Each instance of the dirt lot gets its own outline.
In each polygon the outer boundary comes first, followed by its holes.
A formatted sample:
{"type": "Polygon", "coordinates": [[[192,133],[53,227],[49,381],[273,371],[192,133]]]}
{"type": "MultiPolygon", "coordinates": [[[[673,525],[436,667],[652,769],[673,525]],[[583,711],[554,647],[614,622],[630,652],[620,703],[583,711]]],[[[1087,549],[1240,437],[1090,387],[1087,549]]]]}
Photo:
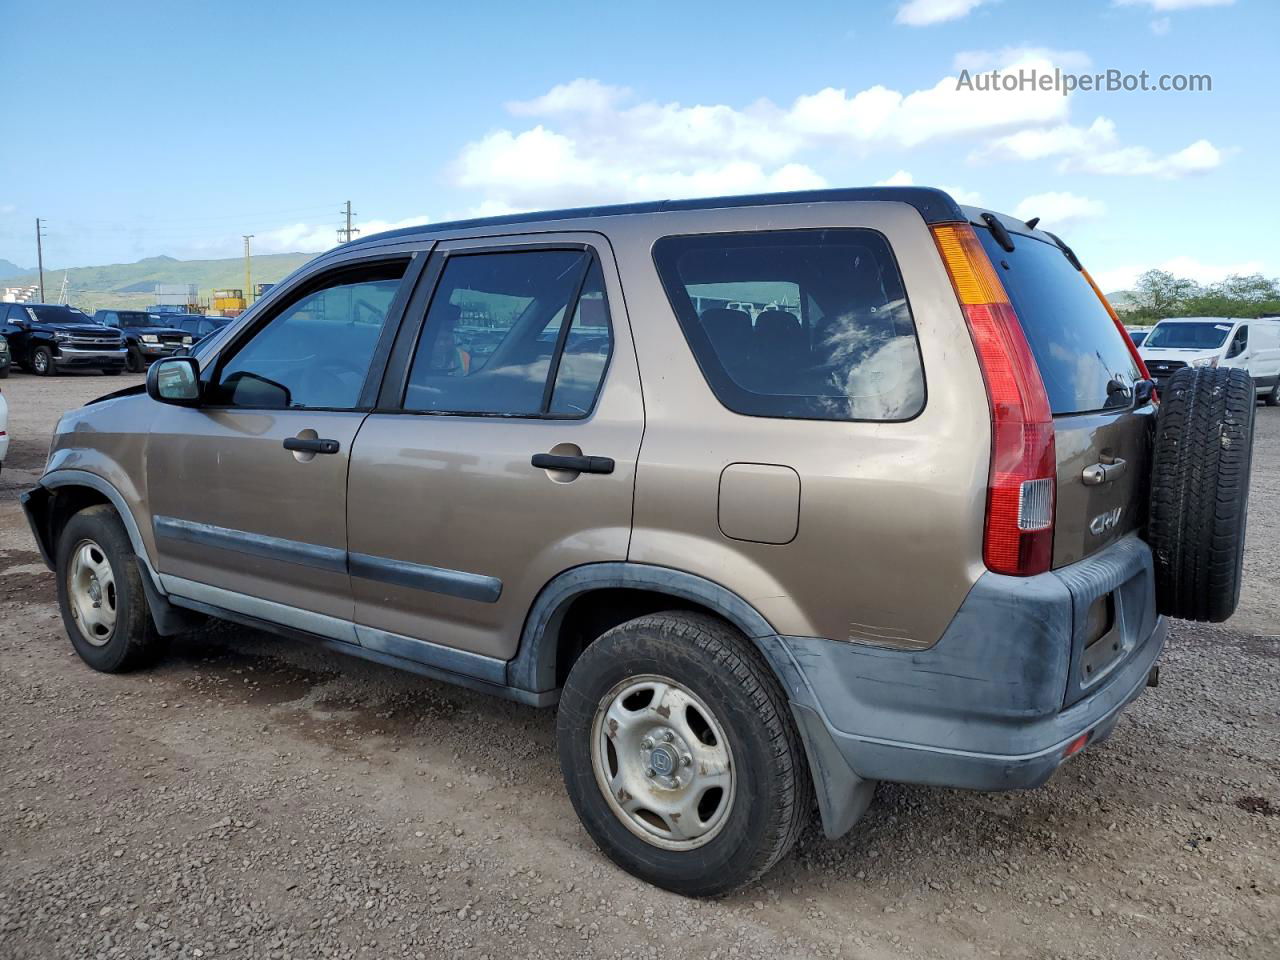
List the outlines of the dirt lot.
{"type": "Polygon", "coordinates": [[[845,838],[831,844],[813,827],[790,858],[759,884],[721,901],[689,902],[634,881],[601,858],[579,825],[561,788],[553,747],[554,712],[528,709],[230,626],[184,639],[157,671],[131,676],[96,675],[74,657],[56,612],[53,580],[40,563],[15,497],[37,477],[59,412],[125,383],[91,375],[42,380],[18,373],[3,383],[14,440],[0,486],[0,957],[843,957],[1280,958],[1280,568],[1280,410],[1259,408],[1247,586],[1241,612],[1223,629],[1177,623],[1163,665],[1162,684],[1133,705],[1110,742],[1071,761],[1045,789],[1001,796],[883,784],[869,816],[845,838]]]}

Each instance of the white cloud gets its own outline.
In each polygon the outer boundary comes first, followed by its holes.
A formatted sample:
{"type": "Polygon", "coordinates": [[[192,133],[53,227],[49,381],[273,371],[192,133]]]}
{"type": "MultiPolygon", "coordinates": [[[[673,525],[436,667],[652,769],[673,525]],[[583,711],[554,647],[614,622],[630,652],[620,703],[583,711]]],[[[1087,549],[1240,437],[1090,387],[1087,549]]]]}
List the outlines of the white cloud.
{"type": "Polygon", "coordinates": [[[1189,175],[1202,173],[1220,166],[1224,158],[1224,152],[1205,139],[1200,139],[1179,151],[1163,156],[1156,155],[1148,148],[1139,146],[1127,147],[1100,153],[1084,153],[1064,159],[1059,169],[1063,172],[1083,172],[1108,175],[1152,176],[1161,179],[1177,179],[1189,175]]]}
{"type": "Polygon", "coordinates": [[[965,205],[982,205],[982,197],[979,192],[970,190],[960,187],[943,185],[940,188],[951,196],[957,203],[965,205]]]}
{"type": "Polygon", "coordinates": [[[953,59],[953,67],[957,70],[981,71],[1029,61],[1048,61],[1065,70],[1083,70],[1091,66],[1092,60],[1086,52],[1077,50],[1058,50],[1044,47],[1019,46],[1001,48],[997,50],[972,50],[958,52],[953,59]]]}
{"type": "Polygon", "coordinates": [[[0,215],[9,215],[15,213],[17,209],[15,205],[6,203],[0,205],[0,215]]]}
{"type": "Polygon", "coordinates": [[[1116,137],[1114,122],[1105,117],[1099,117],[1087,128],[1066,124],[1050,127],[1030,128],[999,138],[973,155],[972,160],[997,159],[1036,160],[1054,156],[1079,154],[1114,144],[1116,137]]]}
{"type": "MultiPolygon", "coordinates": [[[[938,188],[950,195],[959,204],[977,205],[981,203],[981,198],[979,193],[959,187],[942,185],[938,188]]],[[[908,171],[900,169],[893,174],[886,178],[875,182],[874,186],[915,186],[915,177],[908,171]]]]}
{"type": "Polygon", "coordinates": [[[895,18],[896,23],[911,26],[926,26],[966,17],[971,11],[991,0],[904,0],[899,6],[895,18]]]}
{"type": "Polygon", "coordinates": [[[1058,172],[1080,172],[1107,175],[1147,176],[1163,179],[1175,179],[1217,168],[1224,160],[1227,153],[1203,138],[1178,151],[1161,156],[1144,146],[1119,146],[1115,123],[1106,117],[1097,117],[1088,128],[1068,124],[1021,130],[997,139],[987,147],[970,156],[976,161],[1005,159],[1032,160],[1059,157],[1058,172]]]}
{"type": "Polygon", "coordinates": [[[1230,6],[1236,0],[1114,0],[1115,6],[1145,6],[1157,12],[1174,11],[1196,8],[1230,6]]]}
{"type": "Polygon", "coordinates": [[[1050,192],[1028,196],[1015,207],[1014,214],[1017,218],[1025,221],[1038,216],[1048,229],[1056,229],[1060,226],[1075,221],[1098,218],[1105,215],[1107,207],[1103,202],[1068,192],[1050,192]]]}
{"type": "Polygon", "coordinates": [[[630,95],[630,89],[602,84],[598,80],[587,78],[578,78],[566,84],[558,85],[546,94],[528,101],[513,101],[506,104],[508,111],[516,116],[552,116],[565,113],[590,112],[602,112],[608,110],[630,95]]]}
{"type": "MultiPolygon", "coordinates": [[[[479,192],[482,204],[518,209],[624,200],[824,187],[826,179],[804,160],[804,153],[837,150],[861,155],[876,149],[909,147],[946,138],[998,134],[1067,121],[1068,98],[1046,90],[993,94],[959,89],[953,75],[928,88],[904,92],[878,85],[859,91],[831,88],[799,96],[787,107],[762,98],[742,107],[638,100],[629,90],[582,78],[557,86],[537,98],[509,103],[507,110],[531,124],[523,129],[498,128],[462,147],[452,170],[456,184],[479,192]]],[[[1044,71],[1055,65],[1040,52],[1019,48],[1009,55],[1044,71]]]]}
{"type": "MultiPolygon", "coordinates": [[[[336,225],[313,225],[300,223],[257,234],[253,241],[255,252],[265,253],[286,252],[320,252],[336,246],[338,241],[336,225]]],[[[360,230],[358,237],[364,237],[385,231],[423,224],[429,222],[429,218],[423,215],[393,221],[376,219],[358,220],[353,224],[360,230]]]]}
{"type": "Polygon", "coordinates": [[[1233,274],[1244,275],[1257,273],[1270,274],[1266,266],[1260,259],[1227,264],[1209,264],[1183,254],[1158,263],[1149,263],[1145,265],[1129,265],[1101,271],[1094,277],[1104,292],[1131,289],[1140,275],[1150,269],[1164,270],[1178,276],[1192,279],[1204,285],[1220,281],[1233,274]]]}
{"type": "Polygon", "coordinates": [[[1152,33],[1158,36],[1166,35],[1171,31],[1172,25],[1171,17],[1162,17],[1151,21],[1149,27],[1152,33]]]}

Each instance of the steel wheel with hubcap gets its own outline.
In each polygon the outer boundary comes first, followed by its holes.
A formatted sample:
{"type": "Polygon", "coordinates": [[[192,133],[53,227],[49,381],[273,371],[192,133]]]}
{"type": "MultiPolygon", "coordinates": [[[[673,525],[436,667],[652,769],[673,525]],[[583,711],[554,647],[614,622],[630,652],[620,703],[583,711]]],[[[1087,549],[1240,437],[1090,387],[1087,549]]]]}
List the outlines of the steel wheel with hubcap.
{"type": "Polygon", "coordinates": [[[139,564],[121,520],[111,506],[102,504],[85,508],[72,516],[59,533],[56,550],[56,563],[59,605],[67,633],[77,654],[94,669],[106,672],[121,672],[149,664],[164,649],[165,639],[158,634],[147,605],[139,564]]]}
{"type": "Polygon", "coordinates": [[[71,563],[67,573],[68,580],[67,589],[72,615],[81,634],[88,643],[100,647],[109,642],[114,631],[117,613],[117,599],[114,573],[102,548],[92,540],[82,540],[73,549],[71,563]]]}
{"type": "Polygon", "coordinates": [[[690,850],[709,842],[724,826],[734,798],[735,780],[730,748],[722,726],[700,698],[673,679],[653,674],[623,680],[602,700],[593,725],[593,766],[598,786],[617,817],[641,839],[669,850],[690,850]]]}
{"type": "Polygon", "coordinates": [[[610,859],[639,878],[686,896],[714,896],[760,877],[791,848],[812,811],[812,787],[804,754],[783,690],[754,644],[726,622],[703,612],[671,611],[641,616],[609,629],[589,644],[572,666],[561,693],[556,726],[560,766],[571,802],[588,833],[610,859]]]}

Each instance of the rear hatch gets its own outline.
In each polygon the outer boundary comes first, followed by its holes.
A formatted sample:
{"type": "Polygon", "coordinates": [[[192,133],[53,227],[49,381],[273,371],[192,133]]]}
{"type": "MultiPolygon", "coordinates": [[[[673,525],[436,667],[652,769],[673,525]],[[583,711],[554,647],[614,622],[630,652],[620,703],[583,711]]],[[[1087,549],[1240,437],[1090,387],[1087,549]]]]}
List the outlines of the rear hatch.
{"type": "Polygon", "coordinates": [[[1135,384],[1142,376],[1125,339],[1084,272],[1076,266],[1071,255],[1048,234],[1009,218],[968,210],[977,235],[1003,283],[1042,375],[1054,420],[1057,461],[1057,481],[1052,566],[1056,568],[1081,560],[1142,525],[1149,468],[1149,427],[1154,411],[1153,403],[1135,404],[1135,384]]]}

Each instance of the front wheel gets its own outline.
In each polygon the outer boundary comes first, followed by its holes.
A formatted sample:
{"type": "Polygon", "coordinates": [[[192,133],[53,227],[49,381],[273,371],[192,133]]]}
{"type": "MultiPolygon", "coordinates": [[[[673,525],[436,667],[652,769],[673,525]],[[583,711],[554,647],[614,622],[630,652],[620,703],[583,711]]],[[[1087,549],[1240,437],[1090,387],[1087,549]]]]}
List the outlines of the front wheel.
{"type": "Polygon", "coordinates": [[[126,369],[130,372],[135,373],[142,372],[146,366],[145,362],[139,350],[134,347],[129,347],[126,356],[126,369]]]}
{"type": "Polygon", "coordinates": [[[56,566],[59,604],[65,627],[77,654],[92,668],[108,673],[124,672],[150,664],[163,651],[164,639],[156,631],[146,601],[137,561],[126,531],[112,507],[98,504],[74,515],[65,525],[58,541],[56,566]]]}
{"type": "Polygon", "coordinates": [[[1269,393],[1265,396],[1264,401],[1267,406],[1274,407],[1280,405],[1280,376],[1278,376],[1276,382],[1269,393]]]}
{"type": "Polygon", "coordinates": [[[628,872],[648,882],[687,896],[715,896],[760,877],[790,850],[811,813],[812,793],[803,752],[781,688],[750,642],[726,623],[704,614],[671,612],[641,617],[611,629],[589,646],[572,668],[560,699],[557,733],[561,769],[569,796],[584,827],[607,856],[628,872]]]}
{"type": "Polygon", "coordinates": [[[46,347],[41,346],[36,348],[32,353],[30,362],[33,373],[40,376],[48,376],[54,372],[55,366],[51,351],[46,347]]]}

